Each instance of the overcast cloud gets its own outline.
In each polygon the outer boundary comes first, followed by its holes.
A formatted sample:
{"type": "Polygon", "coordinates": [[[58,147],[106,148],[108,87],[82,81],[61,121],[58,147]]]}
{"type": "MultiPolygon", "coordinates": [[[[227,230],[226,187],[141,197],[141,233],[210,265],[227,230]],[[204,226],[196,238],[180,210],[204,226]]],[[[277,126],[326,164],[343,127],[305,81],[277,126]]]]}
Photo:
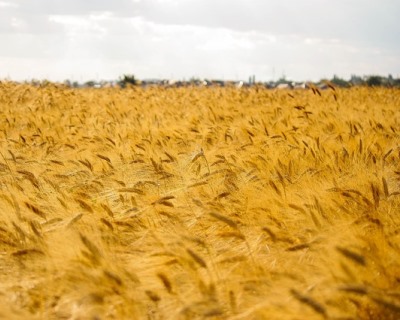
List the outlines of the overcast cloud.
{"type": "Polygon", "coordinates": [[[324,77],[331,78],[334,74],[346,78],[353,74],[392,74],[398,78],[400,74],[400,28],[397,21],[400,16],[400,2],[396,0],[338,0],[334,1],[316,0],[155,0],[0,0],[0,79],[9,78],[15,80],[31,79],[70,80],[85,81],[91,79],[116,79],[124,73],[133,73],[139,78],[162,78],[187,79],[193,76],[204,78],[245,79],[254,74],[258,80],[277,79],[283,75],[294,80],[317,80],[324,77]]]}

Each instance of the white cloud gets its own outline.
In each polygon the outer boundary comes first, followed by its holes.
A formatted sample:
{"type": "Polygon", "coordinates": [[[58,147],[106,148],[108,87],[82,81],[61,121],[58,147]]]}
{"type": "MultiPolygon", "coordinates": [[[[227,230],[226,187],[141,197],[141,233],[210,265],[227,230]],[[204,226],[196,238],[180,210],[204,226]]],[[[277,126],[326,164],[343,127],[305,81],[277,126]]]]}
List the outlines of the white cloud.
{"type": "Polygon", "coordinates": [[[90,35],[98,37],[107,34],[107,29],[101,25],[101,21],[106,17],[106,14],[97,15],[93,14],[86,17],[84,16],[54,15],[49,16],[49,21],[54,22],[61,25],[65,28],[65,31],[68,36],[79,36],[90,35]]]}
{"type": "Polygon", "coordinates": [[[0,8],[18,8],[19,6],[18,4],[11,2],[4,1],[0,1],[0,8]]]}
{"type": "Polygon", "coordinates": [[[395,0],[383,0],[379,3],[368,0],[338,0],[334,2],[322,0],[285,1],[243,0],[117,0],[112,2],[107,0],[70,1],[58,0],[16,0],[12,2],[0,0],[0,43],[7,43],[0,52],[0,79],[8,73],[22,75],[24,71],[20,67],[29,61],[38,68],[26,68],[27,77],[34,71],[39,75],[51,75],[62,80],[74,74],[76,78],[116,78],[123,73],[133,73],[140,78],[153,77],[163,77],[188,78],[192,76],[241,79],[245,79],[252,74],[263,80],[279,77],[283,73],[294,79],[317,79],[323,76],[330,77],[335,74],[346,77],[353,73],[400,73],[400,44],[397,40],[400,36],[396,18],[400,15],[400,4],[395,0]]]}
{"type": "Polygon", "coordinates": [[[12,27],[18,29],[22,29],[26,28],[27,25],[25,21],[21,19],[16,17],[12,17],[11,19],[11,23],[10,23],[12,27]]]}

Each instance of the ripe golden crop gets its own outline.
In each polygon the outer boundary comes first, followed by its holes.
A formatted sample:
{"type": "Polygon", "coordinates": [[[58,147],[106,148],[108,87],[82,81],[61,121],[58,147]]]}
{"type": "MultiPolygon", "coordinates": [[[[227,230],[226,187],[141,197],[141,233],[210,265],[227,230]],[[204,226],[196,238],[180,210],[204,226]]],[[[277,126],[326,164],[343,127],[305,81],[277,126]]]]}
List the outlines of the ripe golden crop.
{"type": "Polygon", "coordinates": [[[11,319],[370,319],[397,319],[400,315],[400,92],[395,89],[371,88],[277,91],[260,88],[188,88],[70,89],[52,85],[40,87],[0,83],[0,317],[11,319]]]}

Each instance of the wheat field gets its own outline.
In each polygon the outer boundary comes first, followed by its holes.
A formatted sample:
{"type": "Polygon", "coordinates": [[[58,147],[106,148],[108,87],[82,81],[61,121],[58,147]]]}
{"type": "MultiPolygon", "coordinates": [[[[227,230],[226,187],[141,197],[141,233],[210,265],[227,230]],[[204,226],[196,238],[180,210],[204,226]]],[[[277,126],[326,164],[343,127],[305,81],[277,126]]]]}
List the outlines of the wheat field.
{"type": "Polygon", "coordinates": [[[2,82],[0,90],[0,319],[353,319],[400,319],[400,91],[393,89],[356,87],[351,89],[269,90],[260,87],[244,88],[133,88],[72,89],[51,84],[38,87],[2,82]]]}

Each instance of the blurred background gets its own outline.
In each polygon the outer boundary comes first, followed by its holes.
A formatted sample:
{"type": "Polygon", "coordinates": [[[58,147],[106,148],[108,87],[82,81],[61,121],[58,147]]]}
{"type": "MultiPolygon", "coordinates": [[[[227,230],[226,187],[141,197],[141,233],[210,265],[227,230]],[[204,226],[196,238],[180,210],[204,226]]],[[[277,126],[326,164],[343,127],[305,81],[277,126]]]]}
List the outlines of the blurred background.
{"type": "Polygon", "coordinates": [[[316,81],[323,78],[330,79],[335,76],[339,78],[350,79],[352,75],[376,75],[400,77],[400,30],[397,20],[400,15],[400,2],[396,0],[339,0],[335,1],[315,0],[285,0],[281,1],[249,0],[83,0],[0,0],[0,79],[16,80],[45,79],[56,81],[67,80],[81,82],[89,80],[116,79],[122,74],[132,74],[141,79],[156,79],[187,80],[193,78],[205,79],[246,80],[253,76],[256,81],[268,81],[282,79],[291,79],[295,81],[316,81]]]}

